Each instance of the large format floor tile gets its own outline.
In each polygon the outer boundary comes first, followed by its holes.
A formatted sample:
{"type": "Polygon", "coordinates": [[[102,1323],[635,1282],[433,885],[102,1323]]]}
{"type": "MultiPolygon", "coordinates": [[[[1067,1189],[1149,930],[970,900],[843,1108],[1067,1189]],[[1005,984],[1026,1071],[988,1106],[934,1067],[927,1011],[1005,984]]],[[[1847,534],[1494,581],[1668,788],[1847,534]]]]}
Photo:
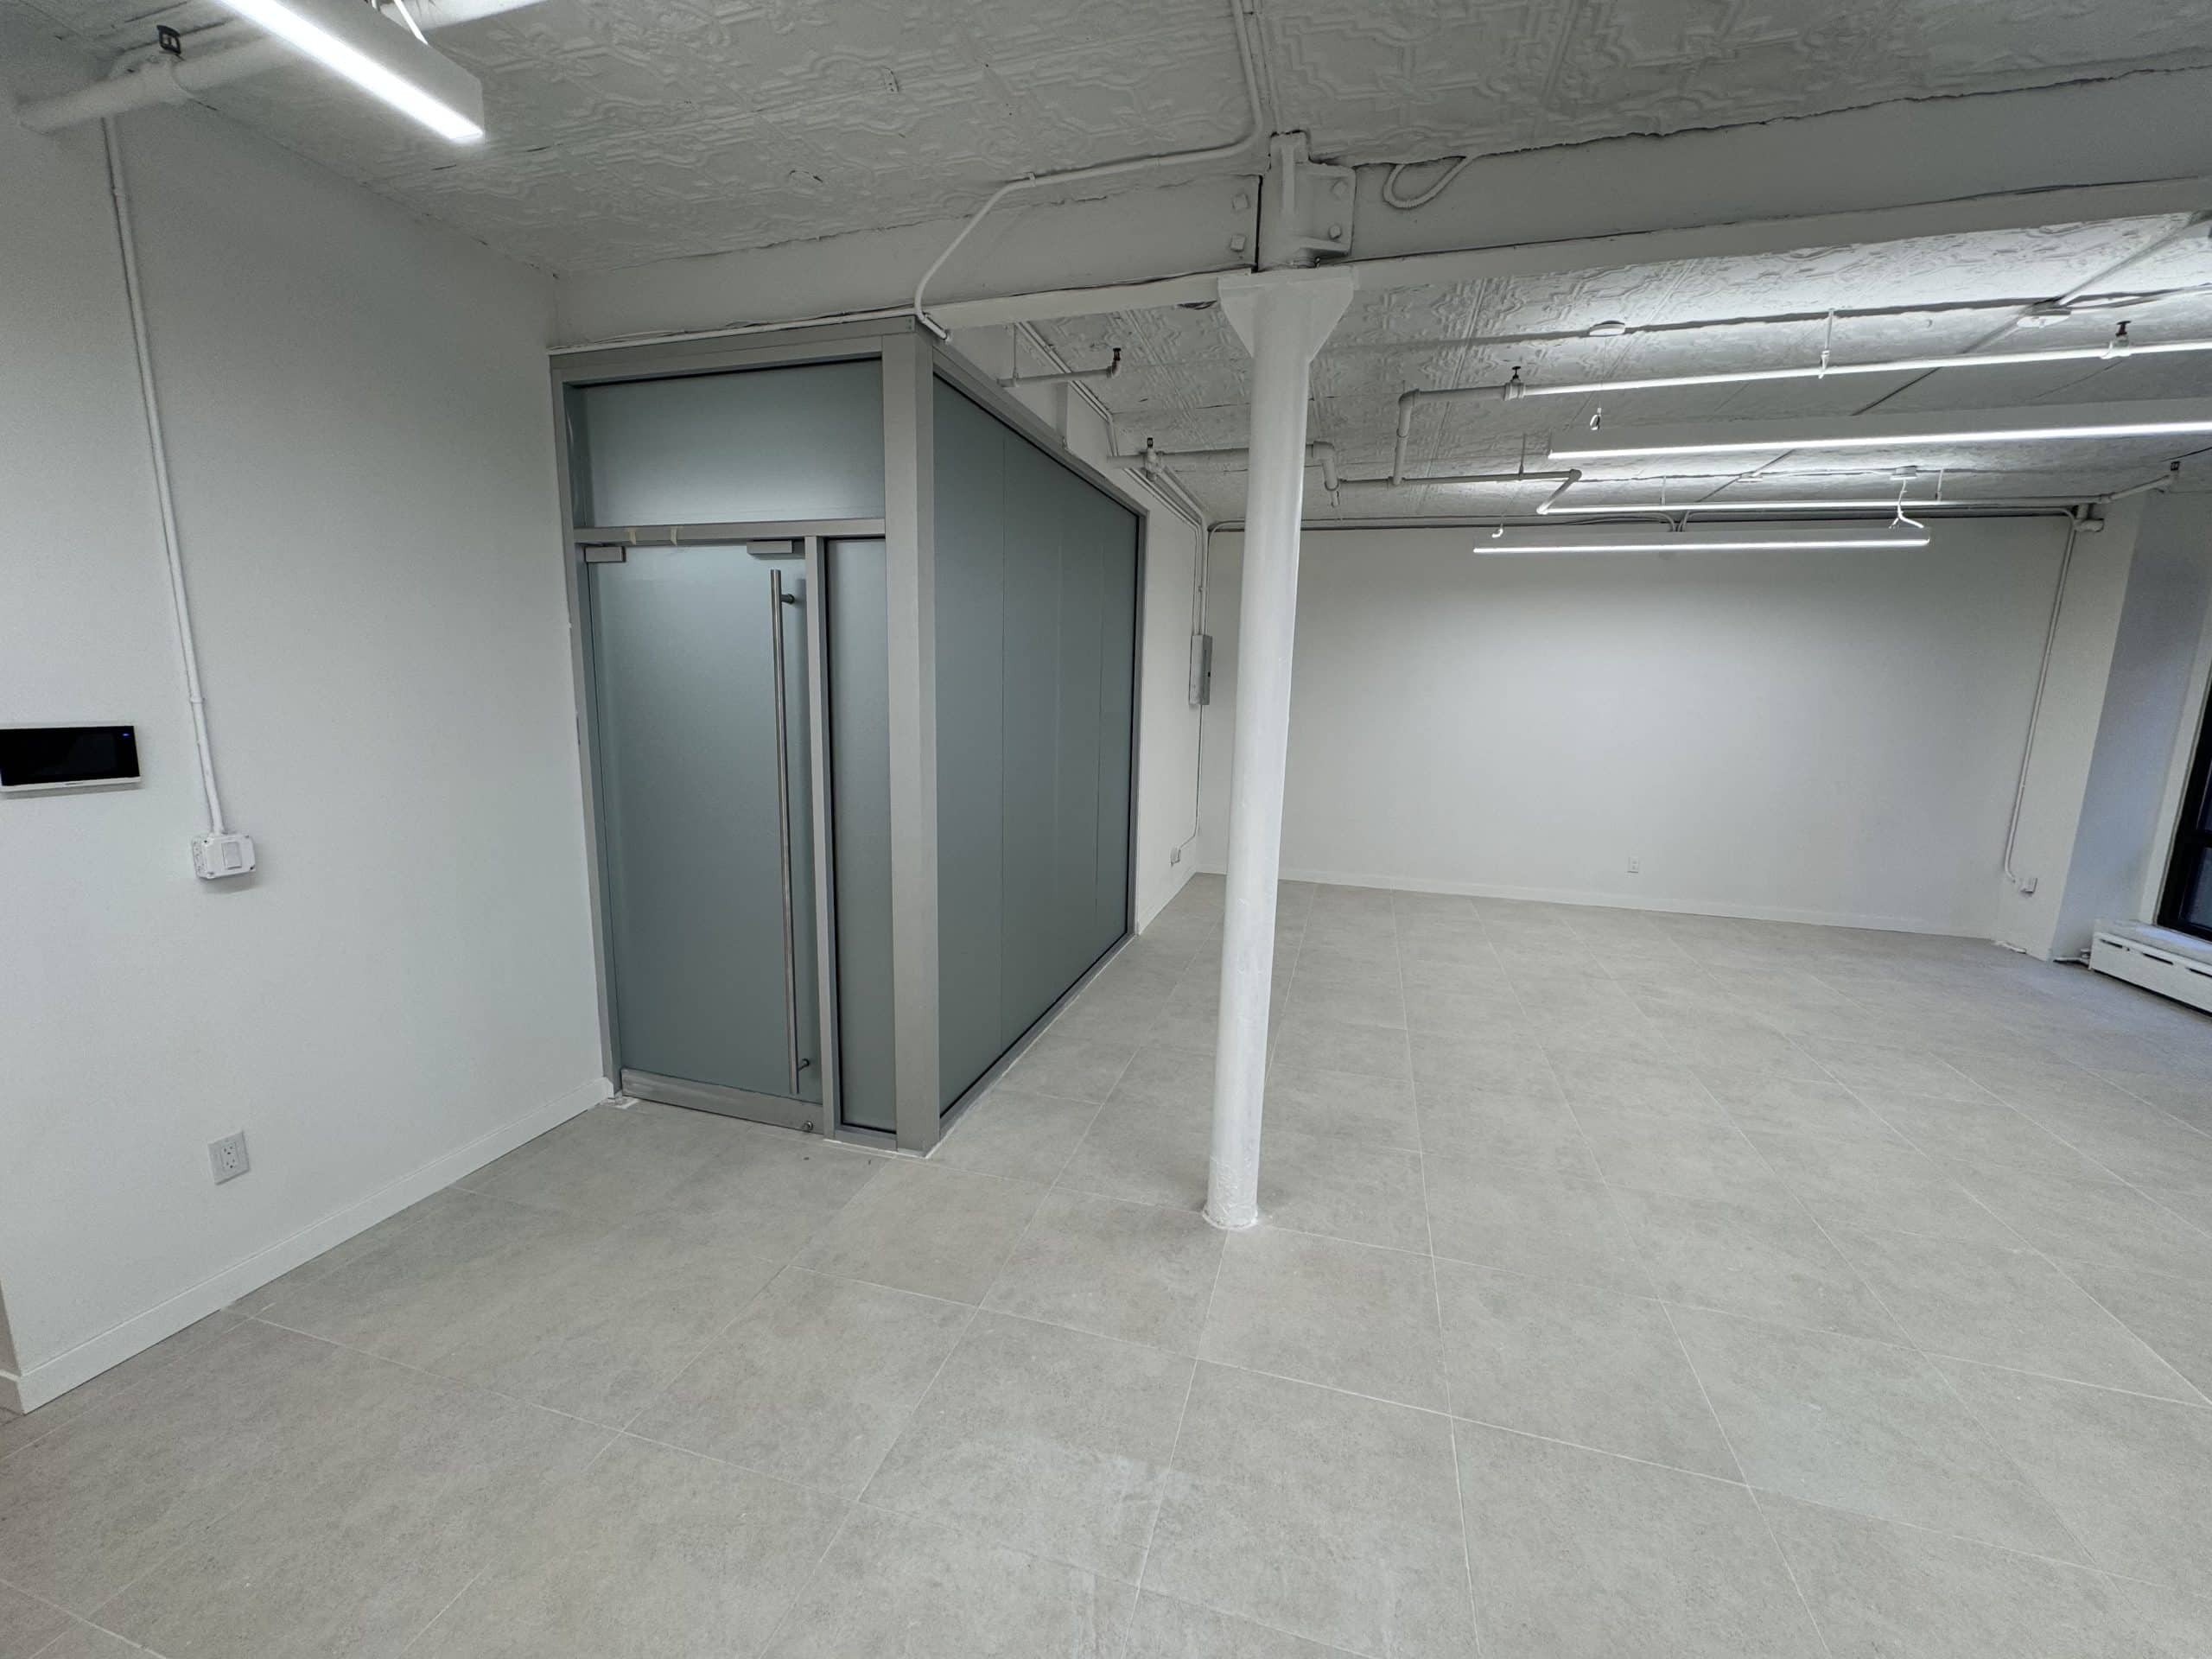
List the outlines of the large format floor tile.
{"type": "Polygon", "coordinates": [[[856,1497],[866,1485],[970,1321],[972,1311],[963,1305],[793,1268],[786,1271],[630,1423],[632,1433],[843,1496],[856,1497]]]}
{"type": "Polygon", "coordinates": [[[1446,1404],[1437,1308],[1429,1257],[1262,1226],[1228,1238],[1198,1352],[1207,1358],[1440,1411],[1446,1404]]]}
{"type": "Polygon", "coordinates": [[[976,1537],[931,1519],[889,1513],[863,1506],[858,1505],[766,1650],[764,1659],[1019,1659],[1050,1654],[1055,1659],[1113,1659],[1122,1651],[1136,1592],[1131,1586],[976,1537]]]}
{"type": "Polygon", "coordinates": [[[1820,1639],[1750,1491],[1741,1485],[1470,1424],[1460,1430],[1459,1456],[1482,1653],[1492,1659],[1819,1659],[1820,1639]]]}
{"type": "Polygon", "coordinates": [[[1738,1478],[1737,1466],[1661,1303],[1618,1293],[1440,1262],[1435,1265],[1451,1409],[1454,1415],[1730,1478],[1738,1478]]]}
{"type": "Polygon", "coordinates": [[[2212,1408],[1946,1360],[1941,1369],[1995,1440],[2047,1495],[2097,1566],[2202,1594],[2212,1594],[2212,1408]]]}
{"type": "Polygon", "coordinates": [[[1145,1573],[1146,1588],[1311,1640],[1382,1659],[1461,1659],[1473,1649],[1466,1567],[1447,1418],[1311,1385],[1202,1363],[1194,1380],[1145,1573]]]}
{"type": "Polygon", "coordinates": [[[849,1505],[837,1499],[672,1449],[624,1439],[616,1442],[510,1557],[471,1583],[410,1651],[434,1659],[581,1658],[617,1653],[711,1656],[757,1652],[794,1601],[843,1522],[849,1505]]]}
{"type": "Polygon", "coordinates": [[[613,1437],[612,1431],[347,1352],[331,1416],[315,1440],[290,1451],[243,1504],[193,1530],[183,1544],[95,1611],[99,1623],[158,1652],[273,1659],[301,1652],[396,1653],[474,1579],[525,1541],[538,1516],[567,1503],[613,1437]]]}
{"type": "Polygon", "coordinates": [[[887,1166],[829,1223],[798,1259],[798,1265],[811,1270],[959,1301],[979,1302],[1013,1249],[1046,1190],[1037,1184],[976,1174],[950,1167],[895,1161],[887,1166]]]}
{"type": "Polygon", "coordinates": [[[1226,1236],[1194,1213],[1058,1190],[1047,1194],[985,1300],[987,1308],[1179,1352],[1196,1352],[1226,1236]]]}
{"type": "Polygon", "coordinates": [[[1532,1168],[1425,1155],[1424,1173],[1433,1249],[1439,1257],[1635,1293],[1648,1293],[1649,1286],[1607,1191],[1593,1181],[1532,1168]]]}
{"type": "Polygon", "coordinates": [[[1762,1503],[1834,1659],[2188,1659],[2212,1649],[2212,1605],[2113,1579],[2098,1572],[1830,1509],[1770,1497],[1762,1503]]]}
{"type": "Polygon", "coordinates": [[[2188,1382],[2076,1282],[2029,1248],[1885,1233],[1838,1232],[1834,1236],[1883,1303],[1923,1351],[2194,1402],[2200,1398],[2188,1382]]]}
{"type": "Polygon", "coordinates": [[[877,1507],[933,1516],[966,1532],[1116,1579],[1136,1581],[1194,1363],[1148,1347],[986,1312],[977,1316],[868,1484],[862,1499],[877,1507]]]}
{"type": "Polygon", "coordinates": [[[1762,1490],[2065,1559],[2079,1559],[2081,1547],[2044,1497],[1955,1395],[1936,1366],[1914,1350],[1824,1332],[1804,1332],[1702,1311],[1676,1310],[1675,1325],[1747,1479],[1762,1490]]]}
{"type": "Polygon", "coordinates": [[[659,1105],[594,1109],[35,1413],[0,1421],[0,1659],[318,1654],[1052,1659],[1571,1659],[1579,1654],[1861,1659],[2196,1659],[2211,1649],[2212,1020],[2113,983],[1961,939],[1283,883],[1257,1229],[1232,1236],[1205,1223],[1223,885],[1201,875],[1089,983],[926,1163],[659,1105]]]}

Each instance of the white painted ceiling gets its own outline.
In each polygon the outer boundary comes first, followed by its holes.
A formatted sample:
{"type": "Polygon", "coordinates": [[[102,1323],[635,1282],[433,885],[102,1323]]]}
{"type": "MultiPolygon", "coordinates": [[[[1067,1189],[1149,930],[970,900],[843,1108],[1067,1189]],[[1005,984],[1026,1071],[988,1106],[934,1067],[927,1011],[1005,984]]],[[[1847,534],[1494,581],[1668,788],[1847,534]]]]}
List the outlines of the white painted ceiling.
{"type": "MultiPolygon", "coordinates": [[[[921,221],[963,212],[1007,177],[1233,137],[1243,111],[1227,0],[547,0],[439,34],[437,45],[484,78],[493,137],[466,153],[423,137],[309,67],[281,71],[209,93],[215,107],[392,199],[545,270],[569,273],[921,221]]],[[[1255,0],[1262,74],[1275,126],[1310,130],[1315,154],[1357,162],[1487,153],[2212,62],[2212,0],[1255,0]]],[[[1404,389],[1499,381],[1517,365],[1530,382],[1781,364],[1816,359],[1830,307],[1931,308],[1834,325],[1839,359],[1974,348],[2031,302],[2068,291],[2171,232],[2177,221],[2145,219],[1363,295],[1317,365],[1312,435],[1338,445],[1348,475],[1386,474],[1396,397],[1404,389]],[[1816,319],[1686,328],[1675,325],[1794,313],[1816,319]],[[1592,340],[1584,331],[1609,320],[1656,331],[1592,340]]],[[[2212,391],[2212,358],[2180,359],[1620,395],[1602,402],[1609,423],[2097,400],[2212,391]]],[[[1215,311],[1179,309],[1097,316],[1046,327],[1052,347],[1077,365],[1122,346],[1128,372],[1101,387],[1124,447],[1211,448],[1244,442],[1245,357],[1215,311]]],[[[1853,467],[1941,467],[1952,499],[2107,490],[2157,474],[2172,445],[2138,442],[1855,457],[1853,467]]],[[[1541,468],[1548,437],[1587,423],[1598,399],[1426,407],[1411,450],[1416,472],[1541,468]]],[[[2212,335],[2212,245],[2198,236],[2112,277],[2112,289],[2185,291],[2029,334],[2028,342],[2101,341],[2124,315],[2139,340],[2212,335]]],[[[0,21],[29,22],[101,57],[145,43],[157,22],[192,29],[226,15],[208,0],[0,0],[0,21]]],[[[1317,486],[1308,506],[1317,516],[1526,512],[1542,488],[1420,486],[1325,499],[1317,486]]],[[[1731,493],[1799,494],[1834,458],[1796,453],[1731,493]]],[[[1242,512],[1241,472],[1178,469],[1212,517],[1242,512]]],[[[1649,486],[1593,479],[1586,497],[1649,496],[1649,486]]],[[[1722,484],[1719,474],[1669,484],[1670,499],[1722,484]]],[[[1592,470],[1632,481],[1635,462],[1592,470]]]]}
{"type": "MultiPolygon", "coordinates": [[[[593,270],[940,218],[968,209],[995,183],[1020,174],[1222,141],[1238,132],[1244,103],[1227,0],[547,0],[440,33],[437,44],[485,79],[492,138],[467,153],[413,133],[314,69],[286,70],[209,92],[207,101],[301,152],[516,257],[556,272],[593,270]]],[[[1366,161],[1498,151],[1825,111],[1896,99],[2041,85],[2144,68],[2212,65],[2212,0],[1255,0],[1261,63],[1276,127],[1309,130],[1316,155],[1366,161]]],[[[225,15],[209,0],[0,0],[100,55],[148,43],[158,21],[190,27],[225,15]]]]}
{"type": "MultiPolygon", "coordinates": [[[[1832,335],[1836,362],[2044,346],[2104,345],[2123,317],[2137,341],[2212,337],[2212,242],[2201,229],[2113,274],[2099,293],[2163,296],[2033,328],[2015,323],[2024,305],[2063,294],[2185,227],[2182,219],[2145,219],[1361,294],[1316,361],[1309,436],[1336,444],[1345,476],[1388,476],[1398,396],[1407,389],[1499,384],[1517,366],[1530,384],[1816,364],[1832,308],[1918,308],[1899,316],[1838,319],[1832,335]],[[1655,331],[1591,339],[1592,325],[1616,321],[1655,331]],[[1732,323],[1718,320],[1794,315],[1796,321],[1732,323]]],[[[1875,404],[1894,411],[2212,396],[2212,353],[1802,381],[1421,406],[1409,447],[1408,474],[1545,470],[1550,439],[1582,430],[1600,407],[1607,425],[1858,413],[1875,404]]],[[[1662,473],[1675,473],[1667,499],[1694,499],[1726,483],[1731,498],[1893,493],[1897,467],[1942,469],[1946,499],[2096,493],[2152,478],[2197,441],[2170,438],[2097,442],[1785,455],[1746,483],[1734,458],[1595,463],[1572,499],[1593,502],[1652,499],[1662,473]]],[[[1118,313],[1039,326],[1039,334],[1071,367],[1098,366],[1116,345],[1125,352],[1122,374],[1090,386],[1112,411],[1123,450],[1234,448],[1246,442],[1247,357],[1217,308],[1118,313]]],[[[1327,496],[1309,472],[1308,513],[1315,518],[1528,513],[1552,485],[1415,486],[1327,496]]],[[[1242,518],[1242,468],[1183,463],[1173,468],[1213,519],[1242,518]]],[[[1036,353],[1021,365],[1031,373],[1051,366],[1036,353]]]]}

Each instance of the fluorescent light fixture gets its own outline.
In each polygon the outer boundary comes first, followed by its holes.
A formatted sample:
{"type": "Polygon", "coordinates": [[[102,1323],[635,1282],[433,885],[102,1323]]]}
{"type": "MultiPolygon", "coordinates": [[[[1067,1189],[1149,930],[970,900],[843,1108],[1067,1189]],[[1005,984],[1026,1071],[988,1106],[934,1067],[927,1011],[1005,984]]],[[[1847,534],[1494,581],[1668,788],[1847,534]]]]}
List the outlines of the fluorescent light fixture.
{"type": "Polygon", "coordinates": [[[1930,539],[1928,529],[1908,519],[1869,525],[1734,526],[1670,531],[1643,527],[1566,531],[1510,528],[1478,539],[1471,550],[1481,555],[1676,553],[1684,552],[1909,550],[1927,547],[1930,539]]]}
{"type": "Polygon", "coordinates": [[[1569,383],[1522,385],[1519,397],[1585,396],[1638,390],[1681,388],[1832,378],[1857,375],[1913,372],[2067,361],[2126,362],[2135,357],[2212,352],[2212,340],[2191,340],[2145,344],[2107,343],[2088,346],[2031,349],[1997,353],[1947,354],[1860,362],[1800,365],[1774,369],[1728,371],[1569,383]]]}
{"type": "Polygon", "coordinates": [[[1834,417],[1600,428],[1554,440],[1549,453],[1557,460],[1578,462],[1617,458],[1700,454],[1763,454],[1800,449],[1889,448],[2182,435],[2212,432],[2212,399],[2171,399],[2126,404],[2064,405],[2001,410],[1938,411],[1834,417]]]}
{"type": "Polygon", "coordinates": [[[220,0],[227,9],[270,32],[313,60],[449,141],[467,143],[484,137],[482,89],[478,79],[361,0],[220,0]]]}
{"type": "Polygon", "coordinates": [[[1711,513],[1760,513],[1800,512],[1890,512],[1896,508],[1907,513],[1945,505],[1934,500],[1915,501],[1888,497],[1878,499],[1792,500],[1713,499],[1666,502],[1659,501],[1614,504],[1546,503],[1535,509],[1541,516],[1650,514],[1696,516],[1711,513]]]}

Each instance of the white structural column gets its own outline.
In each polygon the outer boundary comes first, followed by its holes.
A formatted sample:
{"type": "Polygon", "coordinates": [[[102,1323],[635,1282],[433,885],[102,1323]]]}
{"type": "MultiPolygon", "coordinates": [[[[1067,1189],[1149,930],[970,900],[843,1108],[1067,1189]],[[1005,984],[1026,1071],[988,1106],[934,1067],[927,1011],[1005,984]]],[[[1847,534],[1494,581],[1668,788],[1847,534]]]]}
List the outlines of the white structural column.
{"type": "Polygon", "coordinates": [[[1309,375],[1313,358],[1344,313],[1356,289],[1352,275],[1340,271],[1282,270],[1222,278],[1221,308],[1253,357],[1248,489],[1240,610],[1224,938],[1207,1219],[1219,1228],[1241,1229],[1256,1223],[1262,1105],[1266,1073],[1300,524],[1303,499],[1309,375]]]}

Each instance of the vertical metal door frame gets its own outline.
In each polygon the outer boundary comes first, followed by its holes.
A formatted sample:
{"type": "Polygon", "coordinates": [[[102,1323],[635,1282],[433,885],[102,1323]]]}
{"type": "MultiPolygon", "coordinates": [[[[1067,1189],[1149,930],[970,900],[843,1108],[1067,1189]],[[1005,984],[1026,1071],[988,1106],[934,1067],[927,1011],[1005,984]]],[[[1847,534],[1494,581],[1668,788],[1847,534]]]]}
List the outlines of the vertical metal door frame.
{"type": "Polygon", "coordinates": [[[824,1105],[818,1132],[834,1136],[842,1127],[834,823],[835,798],[830,769],[829,628],[826,537],[810,533],[803,538],[807,600],[805,604],[807,685],[816,902],[817,992],[817,1051],[824,1105]]]}
{"type": "Polygon", "coordinates": [[[902,1151],[926,1154],[940,1137],[939,988],[934,518],[933,351],[917,329],[884,342],[883,357],[893,938],[894,1112],[897,1147],[902,1151]]]}

